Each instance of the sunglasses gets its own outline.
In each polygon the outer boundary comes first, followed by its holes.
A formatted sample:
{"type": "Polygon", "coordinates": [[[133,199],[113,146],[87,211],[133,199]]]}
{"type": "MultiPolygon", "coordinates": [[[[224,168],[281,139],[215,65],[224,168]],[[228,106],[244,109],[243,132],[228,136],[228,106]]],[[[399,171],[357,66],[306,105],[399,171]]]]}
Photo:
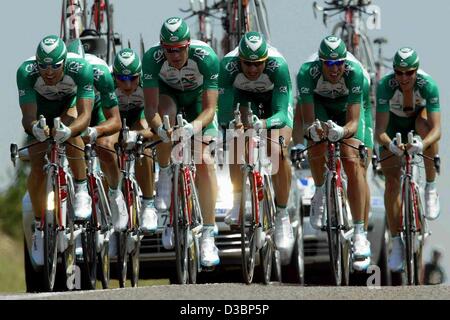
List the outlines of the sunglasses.
{"type": "Polygon", "coordinates": [[[408,76],[412,76],[416,71],[416,69],[411,70],[405,71],[395,70],[395,74],[399,76],[405,75],[408,76]]]}
{"type": "Polygon", "coordinates": [[[165,52],[170,54],[173,53],[179,53],[185,50],[190,45],[183,45],[185,46],[175,47],[163,46],[165,52]]]}
{"type": "Polygon", "coordinates": [[[121,81],[132,81],[136,80],[139,76],[140,75],[116,75],[116,78],[121,81]]]}
{"type": "Polygon", "coordinates": [[[243,64],[249,67],[252,66],[258,67],[262,65],[265,61],[258,61],[254,62],[245,60],[242,60],[243,64]]]}
{"type": "Polygon", "coordinates": [[[50,66],[53,70],[57,70],[62,67],[63,63],[64,62],[58,62],[60,63],[52,64],[46,64],[38,63],[38,65],[39,69],[44,70],[48,69],[50,66]]]}
{"type": "Polygon", "coordinates": [[[334,65],[338,66],[338,67],[343,65],[345,62],[345,60],[322,60],[323,63],[328,67],[334,66],[334,65]]]}

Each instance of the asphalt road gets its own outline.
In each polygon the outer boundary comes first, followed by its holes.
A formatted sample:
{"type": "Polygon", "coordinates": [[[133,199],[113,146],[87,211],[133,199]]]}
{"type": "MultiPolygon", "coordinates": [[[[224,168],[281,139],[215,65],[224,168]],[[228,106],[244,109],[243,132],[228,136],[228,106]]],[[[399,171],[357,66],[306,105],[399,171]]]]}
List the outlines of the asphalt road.
{"type": "Polygon", "coordinates": [[[238,283],[221,283],[219,284],[175,285],[158,285],[145,287],[104,290],[55,293],[0,295],[0,299],[11,300],[23,299],[40,300],[186,300],[281,300],[389,300],[450,300],[450,285],[406,287],[353,287],[309,286],[283,285],[275,284],[266,286],[258,284],[247,285],[238,283]]]}

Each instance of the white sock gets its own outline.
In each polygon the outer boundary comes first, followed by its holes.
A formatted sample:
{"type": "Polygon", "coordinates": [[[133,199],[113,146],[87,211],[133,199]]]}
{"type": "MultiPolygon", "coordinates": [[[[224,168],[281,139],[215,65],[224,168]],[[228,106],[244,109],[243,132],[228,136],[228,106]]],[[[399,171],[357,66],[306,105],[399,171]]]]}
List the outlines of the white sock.
{"type": "Polygon", "coordinates": [[[75,189],[75,191],[76,193],[82,191],[86,191],[86,192],[88,191],[87,180],[80,182],[76,182],[74,183],[75,189]]]}

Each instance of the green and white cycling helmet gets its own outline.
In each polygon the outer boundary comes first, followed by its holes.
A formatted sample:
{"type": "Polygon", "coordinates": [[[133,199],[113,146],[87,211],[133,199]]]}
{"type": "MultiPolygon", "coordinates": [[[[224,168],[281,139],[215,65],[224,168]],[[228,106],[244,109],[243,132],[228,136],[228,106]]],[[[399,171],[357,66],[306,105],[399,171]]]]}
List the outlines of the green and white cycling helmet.
{"type": "Polygon", "coordinates": [[[190,30],[187,24],[182,18],[178,17],[173,17],[166,19],[162,26],[160,33],[160,41],[161,45],[175,47],[184,46],[188,44],[190,40],[190,30]]]}
{"type": "Polygon", "coordinates": [[[394,69],[399,69],[397,68],[406,69],[418,69],[419,65],[419,58],[416,51],[409,47],[401,47],[396,53],[394,57],[393,64],[394,69]]]}
{"type": "Polygon", "coordinates": [[[113,71],[115,75],[122,75],[129,76],[140,75],[142,69],[142,65],[140,59],[138,55],[133,49],[125,48],[118,52],[115,57],[113,65],[113,71]]]}
{"type": "Polygon", "coordinates": [[[326,37],[321,41],[318,54],[319,55],[319,59],[324,60],[345,60],[347,56],[347,49],[345,43],[337,36],[332,35],[326,37]]]}
{"type": "Polygon", "coordinates": [[[62,39],[55,35],[48,35],[40,42],[37,48],[36,53],[36,59],[37,63],[47,65],[52,65],[62,63],[66,59],[67,55],[67,49],[65,44],[62,39]]]}
{"type": "Polygon", "coordinates": [[[241,39],[239,45],[239,55],[240,59],[254,62],[263,61],[268,58],[268,45],[262,34],[258,32],[252,31],[246,33],[241,39]]]}

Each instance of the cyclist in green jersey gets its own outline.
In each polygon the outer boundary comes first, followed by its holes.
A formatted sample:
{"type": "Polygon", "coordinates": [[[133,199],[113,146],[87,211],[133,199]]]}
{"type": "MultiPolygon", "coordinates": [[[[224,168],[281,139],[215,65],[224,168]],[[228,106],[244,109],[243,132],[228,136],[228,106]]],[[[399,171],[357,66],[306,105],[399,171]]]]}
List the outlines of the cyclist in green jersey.
{"type": "MultiPolygon", "coordinates": [[[[145,111],[147,121],[165,143],[158,145],[157,151],[160,168],[155,204],[158,210],[168,210],[170,206],[172,183],[172,177],[170,165],[171,143],[171,131],[167,132],[162,123],[162,117],[167,114],[173,127],[177,113],[183,113],[185,121],[182,131],[187,139],[195,135],[195,140],[211,141],[217,134],[216,108],[218,95],[217,86],[219,63],[216,53],[206,43],[190,39],[190,33],[189,28],[183,19],[176,17],[171,17],[164,22],[160,32],[160,43],[149,49],[145,54],[143,60],[145,111]]],[[[197,164],[197,172],[196,176],[198,189],[204,224],[201,242],[201,263],[205,266],[214,266],[220,262],[217,248],[214,241],[215,209],[217,193],[217,183],[214,162],[208,150],[206,145],[202,144],[202,162],[197,164]]],[[[173,246],[173,233],[171,228],[167,228],[163,234],[163,245],[168,248],[173,246]]]]}
{"type": "MultiPolygon", "coordinates": [[[[438,154],[438,144],[441,134],[441,118],[438,86],[431,76],[419,69],[419,57],[416,51],[409,47],[403,47],[396,52],[393,62],[394,72],[389,73],[380,80],[377,89],[376,137],[381,146],[380,151],[381,159],[393,154],[398,155],[381,162],[382,169],[385,176],[385,204],[389,227],[392,237],[392,248],[388,263],[391,270],[398,271],[403,270],[404,245],[399,234],[400,214],[400,170],[401,158],[405,148],[412,154],[422,153],[432,158],[438,154]],[[405,144],[397,145],[393,140],[397,132],[401,133],[403,142],[407,141],[407,134],[413,130],[421,139],[415,138],[411,145],[405,144]]],[[[435,185],[436,171],[432,162],[424,160],[426,176],[425,197],[425,215],[427,219],[434,220],[440,215],[439,197],[435,185]]]]}
{"type": "MultiPolygon", "coordinates": [[[[17,72],[17,84],[19,95],[19,102],[22,113],[22,124],[30,140],[45,141],[49,136],[53,136],[57,142],[62,143],[68,141],[80,147],[84,146],[80,135],[88,126],[90,119],[94,97],[92,66],[79,55],[68,53],[64,43],[58,36],[50,35],[43,38],[36,49],[36,55],[22,63],[17,72]],[[61,128],[53,128],[53,119],[57,117],[61,117],[61,128]],[[47,127],[41,128],[38,118],[41,114],[45,116],[47,127]]],[[[46,144],[40,144],[29,148],[31,171],[27,182],[27,186],[35,216],[35,230],[33,235],[32,256],[34,261],[38,264],[43,264],[43,233],[40,227],[40,214],[45,208],[45,177],[44,170],[46,144]]],[[[67,151],[70,166],[75,179],[75,187],[74,210],[77,219],[88,219],[91,213],[91,199],[87,191],[86,168],[85,161],[75,160],[83,157],[83,153],[68,146],[67,151]]]]}
{"type": "MultiPolygon", "coordinates": [[[[102,147],[114,150],[114,146],[118,141],[119,133],[121,126],[121,120],[118,105],[118,100],[115,91],[115,83],[109,67],[105,61],[91,54],[85,54],[83,46],[79,39],[75,39],[67,46],[68,52],[72,52],[78,54],[84,58],[91,64],[93,71],[95,98],[90,124],[86,131],[82,135],[85,143],[95,143],[102,147]]],[[[101,148],[97,148],[97,152],[102,170],[106,176],[109,188],[109,197],[112,219],[115,230],[123,230],[127,225],[127,214],[125,201],[122,193],[118,188],[120,173],[117,163],[117,157],[115,153],[106,151],[101,148]]]]}
{"type": "MultiPolygon", "coordinates": [[[[227,128],[237,128],[234,118],[234,110],[238,102],[241,106],[241,118],[247,119],[248,108],[242,108],[251,104],[252,112],[255,117],[252,124],[254,129],[258,130],[265,129],[270,130],[267,134],[267,144],[270,148],[270,157],[272,163],[275,200],[277,209],[276,214],[275,241],[280,251],[282,261],[289,261],[293,247],[294,237],[288,214],[286,208],[288,200],[291,181],[291,170],[286,149],[292,135],[292,108],[293,104],[292,87],[288,66],[285,59],[278,50],[267,43],[263,35],[257,32],[247,32],[240,41],[239,46],[225,56],[222,61],[219,76],[219,121],[221,126],[227,128]],[[281,135],[285,143],[282,151],[278,144],[270,141],[278,141],[281,135]]],[[[242,177],[241,166],[237,160],[243,157],[242,150],[238,150],[235,145],[234,159],[230,159],[230,174],[233,185],[233,206],[224,219],[227,224],[233,225],[238,223],[240,205],[242,189],[242,177]]]]}
{"type": "MultiPolygon", "coordinates": [[[[337,141],[343,139],[354,147],[358,147],[364,140],[364,113],[361,108],[363,97],[364,78],[363,71],[359,63],[347,59],[347,51],[344,42],[336,36],[327,36],[321,42],[318,53],[319,59],[307,62],[302,65],[297,76],[297,82],[301,109],[306,135],[309,144],[320,141],[324,138],[324,131],[319,129],[313,124],[316,119],[323,121],[332,120],[333,124],[328,131],[328,140],[337,141]]],[[[370,265],[370,243],[365,232],[365,219],[366,187],[364,163],[360,161],[358,151],[345,145],[341,145],[342,162],[348,179],[348,196],[354,224],[353,247],[353,267],[357,270],[364,270],[370,265]]],[[[316,189],[311,205],[310,221],[312,226],[317,229],[321,228],[325,204],[324,183],[326,145],[322,144],[310,149],[308,153],[310,161],[312,175],[315,181],[316,189]]]]}
{"type": "MultiPolygon", "coordinates": [[[[138,55],[134,50],[126,48],[117,53],[114,60],[113,73],[116,84],[116,94],[118,98],[120,114],[122,121],[126,120],[126,124],[130,129],[126,143],[128,147],[133,147],[137,140],[138,135],[142,135],[145,140],[151,140],[154,136],[145,118],[144,109],[144,95],[142,77],[142,64],[138,55]]],[[[146,232],[154,232],[157,228],[157,216],[154,201],[154,188],[153,165],[151,157],[144,157],[141,161],[135,163],[136,177],[138,183],[142,191],[142,203],[140,215],[140,228],[146,232]]],[[[147,155],[151,156],[151,150],[144,151],[147,155]]]]}

